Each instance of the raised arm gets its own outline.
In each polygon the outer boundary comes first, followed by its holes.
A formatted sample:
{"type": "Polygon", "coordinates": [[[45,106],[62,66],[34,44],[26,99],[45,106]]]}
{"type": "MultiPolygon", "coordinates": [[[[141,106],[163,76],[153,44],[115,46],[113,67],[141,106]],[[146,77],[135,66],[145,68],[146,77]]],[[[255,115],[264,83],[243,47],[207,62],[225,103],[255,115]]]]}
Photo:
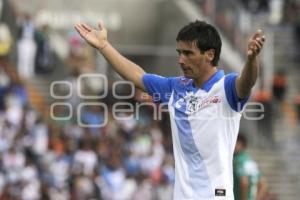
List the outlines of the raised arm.
{"type": "Polygon", "coordinates": [[[258,55],[260,52],[263,46],[265,40],[265,36],[263,35],[261,30],[257,30],[253,36],[250,39],[248,43],[247,52],[247,56],[245,66],[244,66],[240,76],[236,79],[236,88],[238,97],[242,99],[246,97],[250,94],[251,89],[254,85],[257,79],[259,67],[258,55]]]}
{"type": "Polygon", "coordinates": [[[117,73],[125,79],[133,82],[135,86],[145,91],[144,85],[142,79],[145,72],[142,68],[134,63],[123,56],[108,42],[107,35],[107,31],[103,24],[99,22],[98,29],[94,29],[87,25],[82,23],[75,24],[75,28],[81,36],[83,38],[92,46],[98,50],[106,59],[112,66],[117,73]]]}

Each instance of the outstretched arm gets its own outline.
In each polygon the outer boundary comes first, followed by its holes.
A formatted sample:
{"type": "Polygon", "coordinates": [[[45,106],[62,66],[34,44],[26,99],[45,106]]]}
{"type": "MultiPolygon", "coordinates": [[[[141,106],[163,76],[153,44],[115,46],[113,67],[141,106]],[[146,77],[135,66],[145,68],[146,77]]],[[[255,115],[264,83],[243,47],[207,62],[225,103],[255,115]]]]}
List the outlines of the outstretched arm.
{"type": "Polygon", "coordinates": [[[112,66],[117,73],[125,79],[133,82],[135,86],[145,91],[144,85],[142,79],[145,72],[142,68],[129,60],[123,56],[108,42],[107,37],[107,31],[103,24],[99,22],[98,29],[94,29],[87,25],[82,23],[75,24],[75,28],[82,38],[84,38],[87,42],[89,44],[98,50],[106,59],[112,66]]]}
{"type": "Polygon", "coordinates": [[[251,37],[248,43],[247,52],[247,56],[245,66],[244,66],[241,74],[236,80],[236,88],[238,97],[242,99],[248,96],[257,79],[259,66],[258,55],[260,52],[263,46],[265,40],[265,36],[263,35],[261,30],[257,30],[255,34],[251,37]]]}

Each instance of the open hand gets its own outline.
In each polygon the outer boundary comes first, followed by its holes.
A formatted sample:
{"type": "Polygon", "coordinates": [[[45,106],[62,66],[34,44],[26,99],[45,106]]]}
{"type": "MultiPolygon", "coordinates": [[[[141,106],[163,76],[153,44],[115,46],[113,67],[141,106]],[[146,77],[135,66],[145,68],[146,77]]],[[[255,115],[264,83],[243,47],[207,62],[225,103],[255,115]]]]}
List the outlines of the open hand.
{"type": "Polygon", "coordinates": [[[265,37],[262,33],[262,30],[258,29],[250,39],[249,38],[247,49],[247,54],[248,58],[253,58],[257,56],[260,52],[263,47],[265,41],[265,37]]]}
{"type": "Polygon", "coordinates": [[[107,40],[107,31],[105,27],[104,28],[103,23],[100,22],[98,25],[99,29],[94,29],[89,26],[85,24],[81,23],[76,24],[74,27],[80,35],[83,38],[92,46],[100,50],[106,46],[107,40]]]}

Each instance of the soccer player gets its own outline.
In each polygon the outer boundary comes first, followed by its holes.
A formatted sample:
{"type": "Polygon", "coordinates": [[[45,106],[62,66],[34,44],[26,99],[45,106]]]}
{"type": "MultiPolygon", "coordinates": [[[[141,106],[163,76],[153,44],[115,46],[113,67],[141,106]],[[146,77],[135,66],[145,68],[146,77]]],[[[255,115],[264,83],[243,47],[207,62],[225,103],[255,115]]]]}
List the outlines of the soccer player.
{"type": "Polygon", "coordinates": [[[246,151],[247,145],[247,140],[245,136],[239,133],[237,140],[234,152],[233,166],[234,174],[234,195],[236,200],[259,200],[263,198],[266,192],[266,183],[262,177],[260,172],[256,163],[246,151]]]}
{"type": "Polygon", "coordinates": [[[251,90],[257,80],[259,64],[257,57],[263,46],[265,39],[261,30],[257,30],[250,39],[247,46],[247,58],[241,74],[232,74],[224,75],[223,71],[217,69],[222,43],[218,31],[211,25],[203,21],[195,21],[183,27],[177,35],[177,42],[178,62],[185,75],[180,77],[164,77],[146,73],[143,69],[120,54],[108,41],[106,28],[101,22],[97,30],[83,23],[76,24],[75,28],[84,39],[101,53],[118,73],[125,79],[131,81],[139,88],[156,97],[155,100],[168,104],[172,128],[172,135],[175,160],[175,173],[174,200],[193,200],[234,199],[233,190],[233,168],[232,163],[235,144],[238,133],[241,114],[242,109],[247,100],[251,90]]]}

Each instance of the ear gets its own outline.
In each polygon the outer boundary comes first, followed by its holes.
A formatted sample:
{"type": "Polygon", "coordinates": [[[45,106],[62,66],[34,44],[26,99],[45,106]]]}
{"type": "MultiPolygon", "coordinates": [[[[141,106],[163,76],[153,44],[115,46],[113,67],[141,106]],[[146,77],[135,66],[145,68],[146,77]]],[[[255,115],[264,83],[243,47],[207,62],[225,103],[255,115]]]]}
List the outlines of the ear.
{"type": "Polygon", "coordinates": [[[205,57],[207,61],[207,62],[211,63],[214,58],[215,52],[215,50],[214,49],[210,49],[206,51],[205,52],[205,57]]]}

